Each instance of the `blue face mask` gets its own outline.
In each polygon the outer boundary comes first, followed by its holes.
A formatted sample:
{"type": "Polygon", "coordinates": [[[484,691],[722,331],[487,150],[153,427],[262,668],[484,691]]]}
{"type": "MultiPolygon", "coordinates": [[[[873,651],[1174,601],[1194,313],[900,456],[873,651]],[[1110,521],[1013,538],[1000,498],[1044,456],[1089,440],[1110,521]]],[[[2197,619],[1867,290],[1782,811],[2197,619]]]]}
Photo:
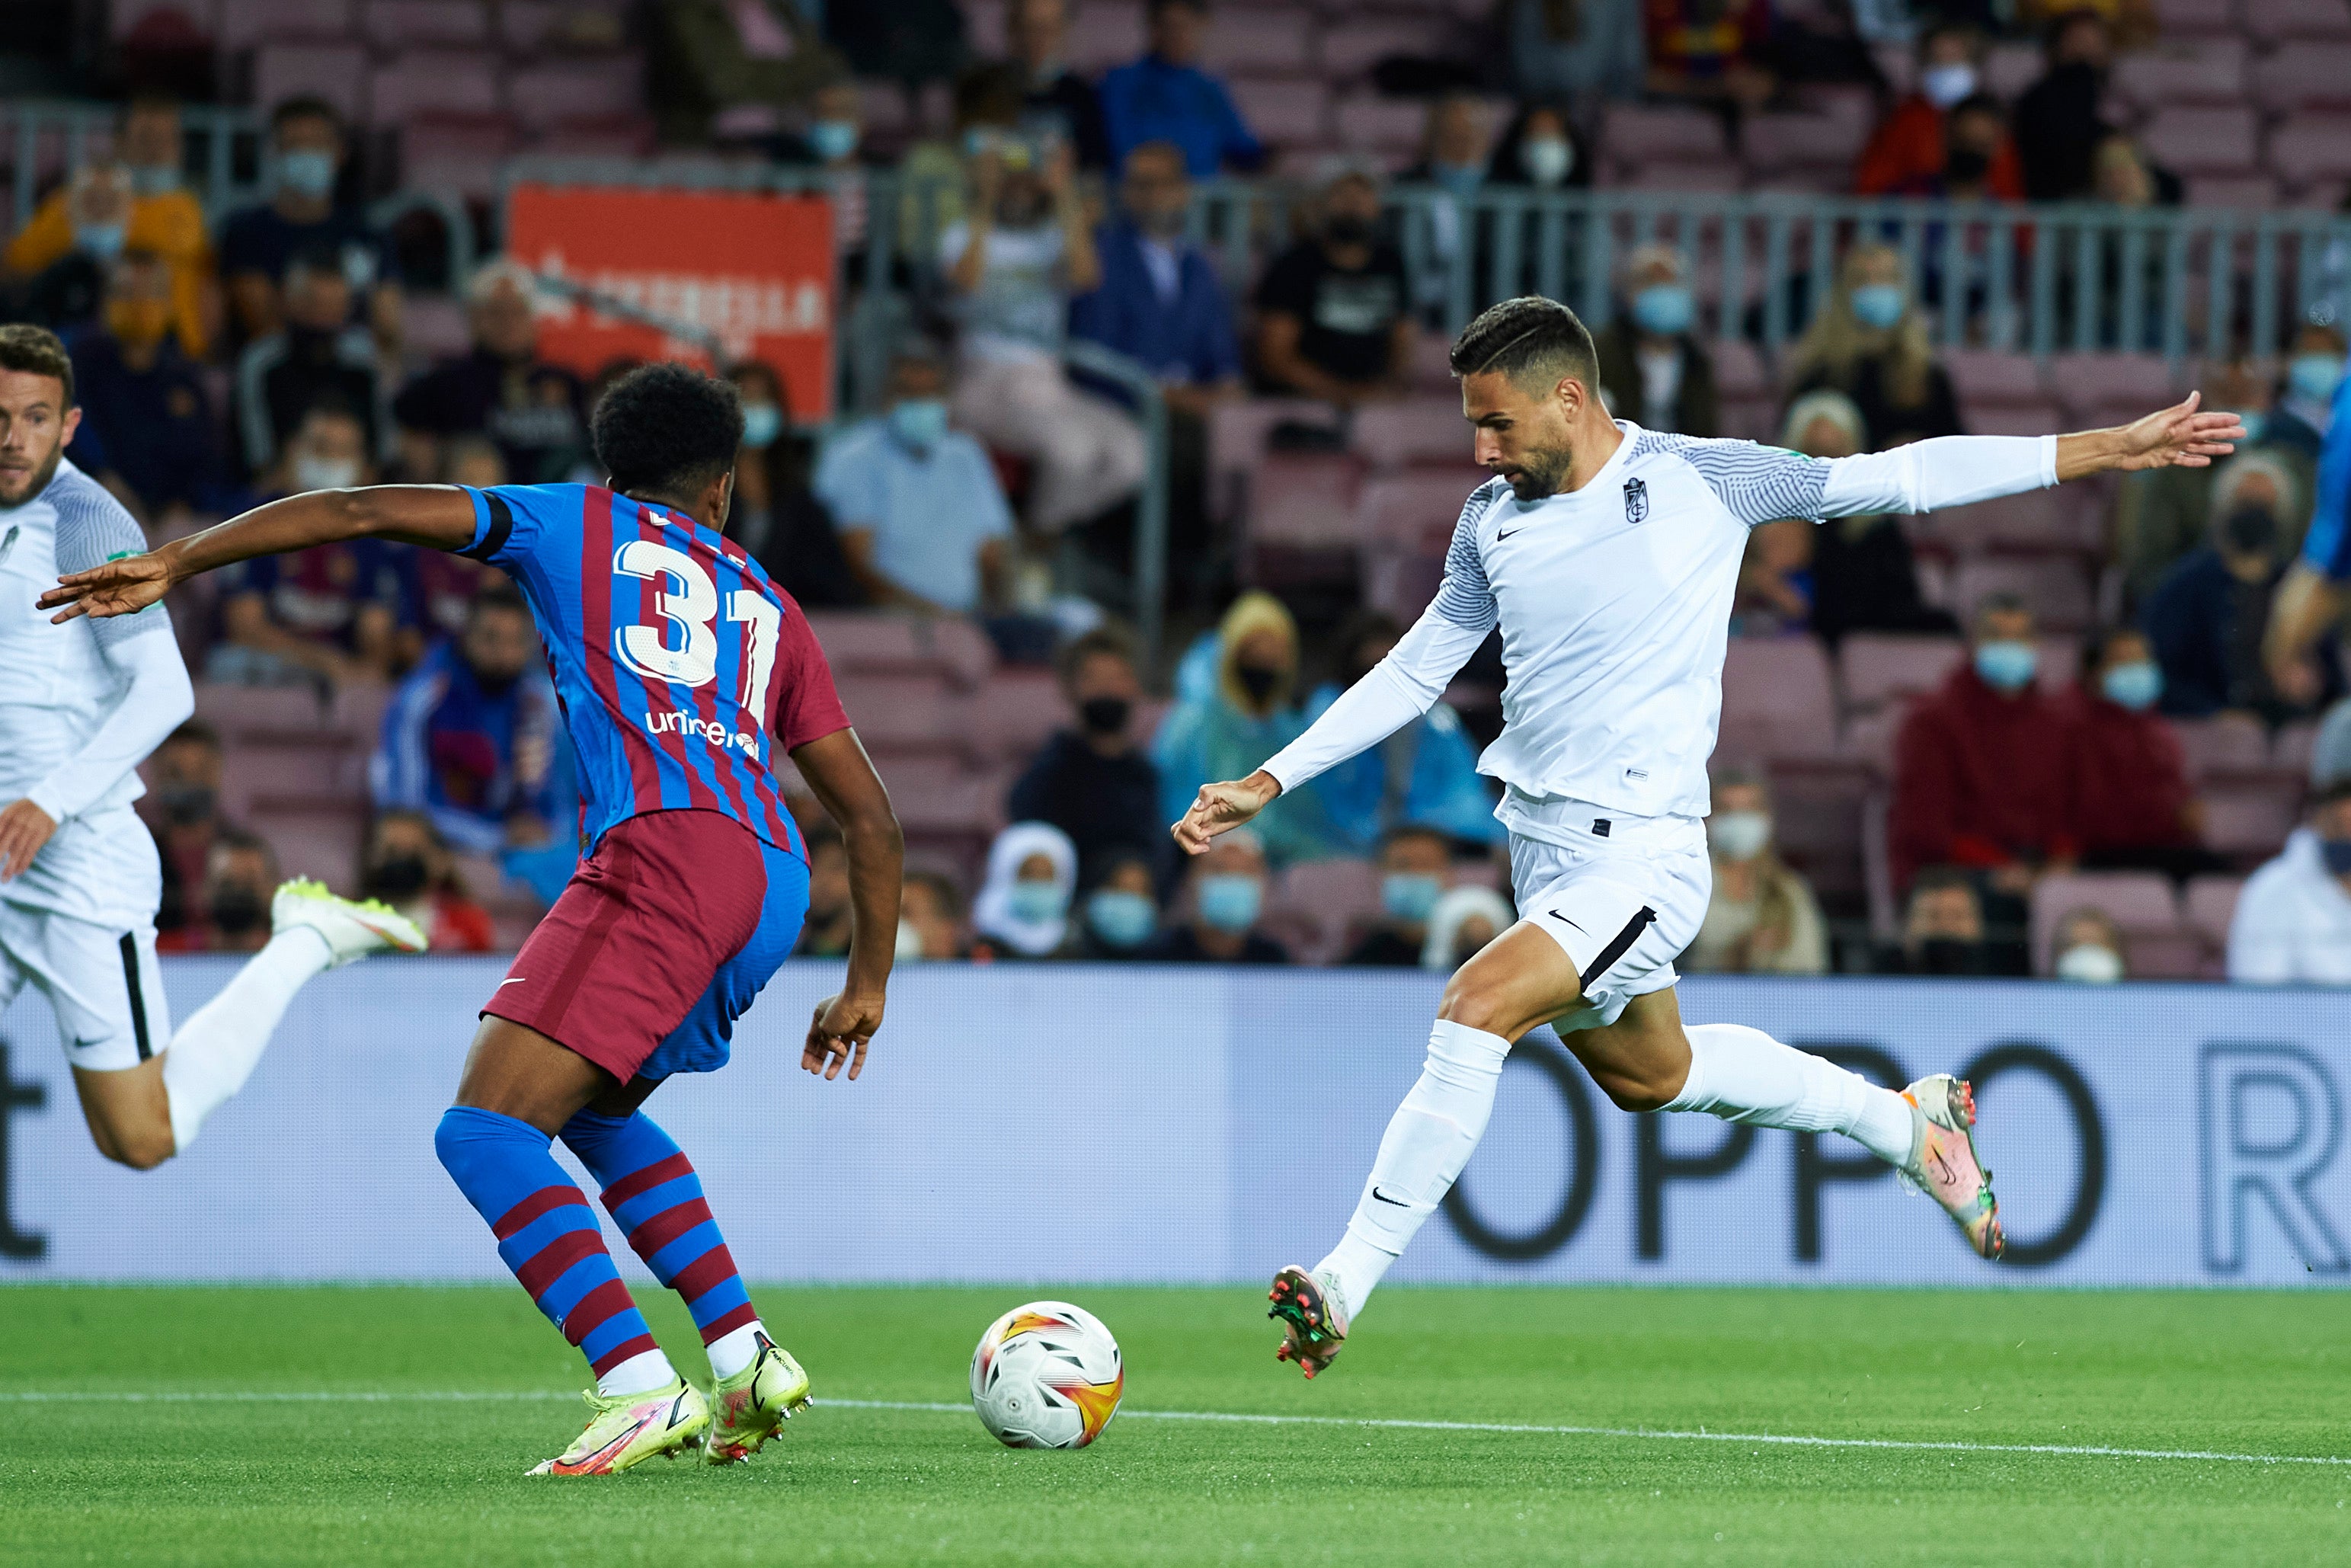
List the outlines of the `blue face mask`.
{"type": "Polygon", "coordinates": [[[1121,950],[1138,946],[1150,937],[1156,925],[1156,909],[1152,900],[1144,894],[1130,891],[1104,888],[1091,894],[1086,904],[1087,922],[1096,936],[1105,946],[1121,950]]]}
{"type": "Polygon", "coordinates": [[[337,172],[337,161],[333,153],[317,150],[299,150],[280,153],[277,160],[277,181],[280,187],[300,195],[315,198],[327,195],[333,190],[337,172]]]}
{"type": "Polygon", "coordinates": [[[781,430],[781,412],[774,403],[758,402],[743,404],[744,429],[743,444],[756,449],[765,449],[776,440],[781,430]]]}
{"type": "Polygon", "coordinates": [[[99,261],[110,261],[120,256],[125,247],[127,236],[125,224],[118,223],[98,225],[77,225],[74,235],[76,245],[79,249],[99,261]]]}
{"type": "Polygon", "coordinates": [[[2320,847],[2324,862],[2329,873],[2338,877],[2351,875],[2351,841],[2322,840],[2320,847]]]}
{"type": "Polygon", "coordinates": [[[1659,337],[1677,337],[1689,330],[1696,311],[1691,292],[1686,286],[1676,284],[1657,284],[1638,290],[1630,301],[1635,323],[1642,331],[1659,337]]]}
{"type": "Polygon", "coordinates": [[[2116,665],[2105,670],[2101,678],[2101,688],[2108,699],[2130,710],[2142,711],[2151,706],[2161,695],[2163,682],[2159,667],[2151,661],[2140,660],[2116,665]]]}
{"type": "Polygon", "coordinates": [[[1437,185],[1455,196],[1466,197],[1474,193],[1482,185],[1484,168],[1476,164],[1437,164],[1432,165],[1431,175],[1437,185]]]}
{"type": "Polygon", "coordinates": [[[1384,876],[1381,885],[1382,905],[1387,916],[1403,922],[1419,924],[1426,922],[1443,894],[1443,883],[1437,875],[1426,873],[1393,873],[1384,876]]]}
{"type": "Polygon", "coordinates": [[[1016,881],[1009,892],[1008,904],[1010,912],[1015,918],[1026,924],[1041,925],[1063,918],[1067,911],[1068,899],[1055,881],[1016,881]]]}
{"type": "Polygon", "coordinates": [[[944,401],[936,399],[911,399],[893,404],[888,414],[890,427],[900,441],[909,446],[926,451],[939,443],[947,433],[948,410],[944,401]]]}
{"type": "Polygon", "coordinates": [[[2290,392],[2299,397],[2324,403],[2331,402],[2345,374],[2346,356],[2323,353],[2295,355],[2288,363],[2286,380],[2290,392]]]}
{"type": "Polygon", "coordinates": [[[1248,930],[1256,923],[1262,909],[1263,885],[1258,877],[1242,874],[1220,874],[1203,877],[1197,887],[1197,907],[1201,919],[1212,928],[1229,935],[1238,935],[1248,930]]]}
{"type": "Polygon", "coordinates": [[[1973,654],[1973,664],[1980,677],[1998,691],[2011,694],[2022,690],[2033,681],[2037,669],[2037,650],[2032,643],[2010,641],[1989,641],[1977,645],[1973,654]]]}
{"type": "Polygon", "coordinates": [[[1862,325],[1877,329],[1890,329],[1902,319],[1907,306],[1907,291],[1900,285],[1876,284],[1854,288],[1850,298],[1851,313],[1862,325]]]}
{"type": "Polygon", "coordinates": [[[857,149],[862,131],[856,121],[826,120],[812,122],[807,129],[805,139],[810,150],[819,159],[829,162],[846,158],[857,149]]]}

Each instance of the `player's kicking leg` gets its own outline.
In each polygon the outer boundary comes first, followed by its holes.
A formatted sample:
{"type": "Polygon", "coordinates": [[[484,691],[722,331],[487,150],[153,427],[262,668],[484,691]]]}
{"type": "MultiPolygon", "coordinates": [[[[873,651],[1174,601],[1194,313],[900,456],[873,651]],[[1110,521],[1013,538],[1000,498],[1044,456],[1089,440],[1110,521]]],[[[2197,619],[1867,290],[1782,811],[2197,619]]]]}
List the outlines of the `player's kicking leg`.
{"type": "Polygon", "coordinates": [[[212,999],[172,1032],[160,982],[152,930],[119,935],[59,917],[47,922],[46,945],[59,970],[47,986],[74,1061],[76,1084],[94,1141],[105,1157],[138,1169],[150,1169],[189,1146],[205,1119],[246,1083],[295,995],[315,976],[381,951],[423,952],[427,939],[412,921],[379,902],[343,900],[312,880],[298,879],[282,883],[273,898],[273,936],[212,999]]]}

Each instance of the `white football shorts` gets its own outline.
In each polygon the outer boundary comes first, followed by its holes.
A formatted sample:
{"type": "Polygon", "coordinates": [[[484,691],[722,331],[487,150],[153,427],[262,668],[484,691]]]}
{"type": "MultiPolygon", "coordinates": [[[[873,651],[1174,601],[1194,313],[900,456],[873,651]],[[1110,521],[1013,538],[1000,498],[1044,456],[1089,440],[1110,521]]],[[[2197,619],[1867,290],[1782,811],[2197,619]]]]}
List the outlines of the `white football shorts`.
{"type": "Polygon", "coordinates": [[[48,999],[57,1017],[62,1044],[71,1065],[89,1071],[132,1069],[166,1047],[172,1030],[156,956],[152,915],[160,892],[160,867],[152,838],[126,807],[70,821],[59,829],[24,874],[0,888],[0,1015],[29,982],[48,999]]]}
{"type": "Polygon", "coordinates": [[[1632,817],[1577,801],[1539,799],[1510,789],[1497,815],[1510,828],[1513,888],[1520,917],[1550,934],[1576,967],[1587,1005],[1555,1020],[1561,1033],[1614,1024],[1633,998],[1672,987],[1678,979],[1673,962],[1694,940],[1706,914],[1711,893],[1711,867],[1703,820],[1683,816],[1632,817]]]}

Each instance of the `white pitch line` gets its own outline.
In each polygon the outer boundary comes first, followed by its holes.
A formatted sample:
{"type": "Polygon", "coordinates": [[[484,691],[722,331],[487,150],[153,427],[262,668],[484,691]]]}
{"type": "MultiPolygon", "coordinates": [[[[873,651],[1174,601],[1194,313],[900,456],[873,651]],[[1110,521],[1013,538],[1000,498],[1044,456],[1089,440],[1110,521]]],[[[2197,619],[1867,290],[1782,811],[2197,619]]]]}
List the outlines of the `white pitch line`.
{"type": "MultiPolygon", "coordinates": [[[[1220,1412],[1121,1409],[1124,1418],[1245,1425],[1333,1427],[1424,1431],[1580,1437],[1873,1450],[2022,1455],[2275,1465],[2351,1467],[2351,1457],[2256,1454],[2207,1450],[2134,1448],[2108,1446],[1886,1439],[1656,1428],[1444,1421],[1220,1412]]],[[[429,1390],[396,1391],[0,1391],[0,1403],[472,1403],[573,1400],[574,1393],[549,1390],[494,1391],[429,1390]]],[[[971,1407],[964,1403],[823,1398],[813,1401],[820,1407],[967,1415],[971,1407]]]]}

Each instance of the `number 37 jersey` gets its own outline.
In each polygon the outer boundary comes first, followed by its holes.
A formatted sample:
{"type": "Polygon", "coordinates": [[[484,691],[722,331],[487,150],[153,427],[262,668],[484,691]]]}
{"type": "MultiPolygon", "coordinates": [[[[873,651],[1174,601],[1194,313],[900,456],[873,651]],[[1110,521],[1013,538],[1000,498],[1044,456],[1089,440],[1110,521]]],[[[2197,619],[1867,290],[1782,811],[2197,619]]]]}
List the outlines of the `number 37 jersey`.
{"type": "Polygon", "coordinates": [[[591,844],[614,825],[635,815],[687,808],[723,811],[774,847],[806,855],[771,767],[777,756],[849,726],[824,656],[802,611],[738,545],[683,514],[584,485],[471,488],[476,533],[462,553],[512,575],[536,617],[579,768],[584,832],[591,844]]]}

